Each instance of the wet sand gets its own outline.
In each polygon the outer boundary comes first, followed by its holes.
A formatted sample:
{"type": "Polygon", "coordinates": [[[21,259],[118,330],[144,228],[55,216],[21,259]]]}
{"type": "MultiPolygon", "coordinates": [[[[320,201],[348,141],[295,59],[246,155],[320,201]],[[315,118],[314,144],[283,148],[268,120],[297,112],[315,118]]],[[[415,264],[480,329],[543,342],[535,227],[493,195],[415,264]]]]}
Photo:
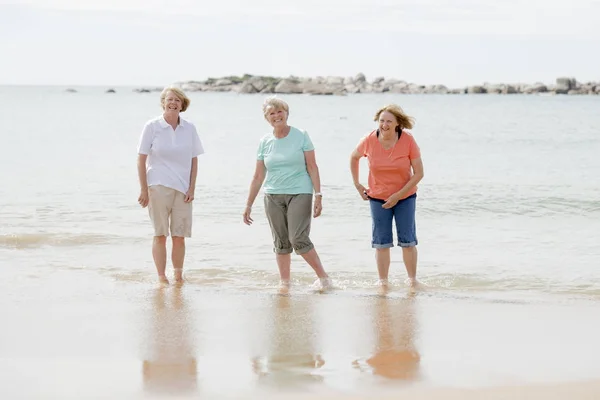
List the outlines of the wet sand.
{"type": "Polygon", "coordinates": [[[404,288],[395,288],[383,297],[375,290],[352,294],[339,289],[322,295],[305,287],[293,287],[289,296],[279,296],[273,288],[250,292],[218,285],[204,286],[195,284],[159,289],[153,284],[115,279],[114,274],[78,269],[24,271],[14,268],[0,286],[0,308],[2,319],[0,334],[0,398],[127,398],[168,397],[175,398],[275,398],[282,395],[291,398],[333,399],[396,398],[402,394],[414,399],[600,399],[599,320],[600,305],[596,302],[516,301],[443,295],[428,291],[411,294],[404,288]]]}

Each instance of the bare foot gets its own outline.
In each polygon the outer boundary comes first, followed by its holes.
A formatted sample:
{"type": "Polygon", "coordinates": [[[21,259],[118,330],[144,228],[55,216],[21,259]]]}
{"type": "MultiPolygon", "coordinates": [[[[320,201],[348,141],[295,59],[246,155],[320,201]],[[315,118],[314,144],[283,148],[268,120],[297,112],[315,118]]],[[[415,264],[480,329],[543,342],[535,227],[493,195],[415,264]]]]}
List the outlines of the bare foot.
{"type": "Polygon", "coordinates": [[[162,287],[168,286],[170,283],[166,276],[159,276],[159,286],[162,287]]]}
{"type": "Polygon", "coordinates": [[[183,268],[174,268],[174,273],[175,283],[179,285],[181,285],[184,283],[183,272],[183,268]]]}
{"type": "Polygon", "coordinates": [[[420,291],[426,289],[426,285],[420,282],[415,278],[407,278],[405,282],[409,287],[409,291],[414,292],[420,291]]]}
{"type": "Polygon", "coordinates": [[[387,288],[389,287],[389,283],[388,279],[379,279],[376,284],[378,286],[387,288]]]}
{"type": "Polygon", "coordinates": [[[313,283],[312,287],[318,291],[319,292],[324,292],[330,289],[332,289],[332,283],[330,278],[329,277],[325,277],[323,278],[319,278],[313,283]]]}
{"type": "Polygon", "coordinates": [[[281,280],[279,285],[278,292],[281,295],[288,295],[289,293],[290,287],[291,285],[289,280],[281,280]]]}
{"type": "Polygon", "coordinates": [[[386,296],[390,290],[390,286],[388,280],[386,279],[380,279],[377,283],[378,288],[377,291],[378,295],[381,296],[386,296]]]}

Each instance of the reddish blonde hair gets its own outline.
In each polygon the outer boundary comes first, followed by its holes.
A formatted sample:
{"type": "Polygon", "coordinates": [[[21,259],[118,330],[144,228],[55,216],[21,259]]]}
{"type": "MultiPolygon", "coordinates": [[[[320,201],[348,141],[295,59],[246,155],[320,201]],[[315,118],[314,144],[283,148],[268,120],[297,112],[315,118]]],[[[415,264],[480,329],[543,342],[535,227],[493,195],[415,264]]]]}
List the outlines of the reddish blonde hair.
{"type": "Polygon", "coordinates": [[[181,111],[184,112],[186,111],[190,104],[190,99],[186,95],[180,88],[173,86],[168,86],[163,89],[160,96],[161,105],[164,111],[165,107],[165,101],[168,91],[172,92],[174,95],[180,99],[182,103],[182,107],[181,111]]]}
{"type": "Polygon", "coordinates": [[[394,115],[398,124],[400,129],[412,129],[415,123],[414,118],[409,116],[404,112],[400,106],[394,104],[390,104],[383,107],[377,111],[374,117],[374,121],[378,121],[381,114],[386,111],[394,115]]]}

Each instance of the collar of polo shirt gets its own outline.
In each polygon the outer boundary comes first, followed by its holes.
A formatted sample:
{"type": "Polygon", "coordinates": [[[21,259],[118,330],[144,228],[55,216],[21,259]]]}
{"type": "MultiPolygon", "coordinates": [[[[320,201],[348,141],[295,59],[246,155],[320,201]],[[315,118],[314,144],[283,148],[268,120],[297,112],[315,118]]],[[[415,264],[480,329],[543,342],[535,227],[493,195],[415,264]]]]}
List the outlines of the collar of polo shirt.
{"type": "MultiPolygon", "coordinates": [[[[162,128],[166,128],[171,126],[170,125],[165,119],[163,114],[159,120],[159,123],[162,128]]],[[[178,126],[182,126],[183,127],[185,123],[184,119],[179,116],[179,121],[178,126]]]]}

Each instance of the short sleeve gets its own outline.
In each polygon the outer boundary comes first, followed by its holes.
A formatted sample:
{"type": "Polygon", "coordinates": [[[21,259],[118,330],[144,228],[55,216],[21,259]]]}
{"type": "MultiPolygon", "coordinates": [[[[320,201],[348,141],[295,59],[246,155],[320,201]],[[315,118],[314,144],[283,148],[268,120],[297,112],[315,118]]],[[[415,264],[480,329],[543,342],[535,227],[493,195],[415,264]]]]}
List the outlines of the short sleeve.
{"type": "Polygon", "coordinates": [[[138,154],[148,155],[151,150],[154,137],[153,132],[152,125],[149,121],[145,126],[140,137],[137,150],[138,154]]]}
{"type": "Polygon", "coordinates": [[[310,137],[306,131],[302,131],[303,135],[303,140],[302,149],[304,152],[311,151],[315,149],[310,137]]]}
{"type": "Polygon", "coordinates": [[[257,151],[257,160],[264,160],[264,155],[265,157],[264,151],[265,145],[264,147],[265,141],[261,139],[261,140],[259,143],[257,151]]]}
{"type": "Polygon", "coordinates": [[[205,152],[203,146],[196,129],[194,125],[192,125],[193,129],[192,144],[193,142],[193,156],[191,157],[196,157],[202,154],[205,152]]]}
{"type": "Polygon", "coordinates": [[[409,159],[413,160],[414,159],[420,158],[421,156],[420,148],[419,147],[414,139],[414,138],[411,134],[411,143],[409,149],[409,159]]]}
{"type": "Polygon", "coordinates": [[[368,136],[362,137],[358,144],[356,149],[359,154],[364,157],[367,156],[368,152],[368,136]]]}

